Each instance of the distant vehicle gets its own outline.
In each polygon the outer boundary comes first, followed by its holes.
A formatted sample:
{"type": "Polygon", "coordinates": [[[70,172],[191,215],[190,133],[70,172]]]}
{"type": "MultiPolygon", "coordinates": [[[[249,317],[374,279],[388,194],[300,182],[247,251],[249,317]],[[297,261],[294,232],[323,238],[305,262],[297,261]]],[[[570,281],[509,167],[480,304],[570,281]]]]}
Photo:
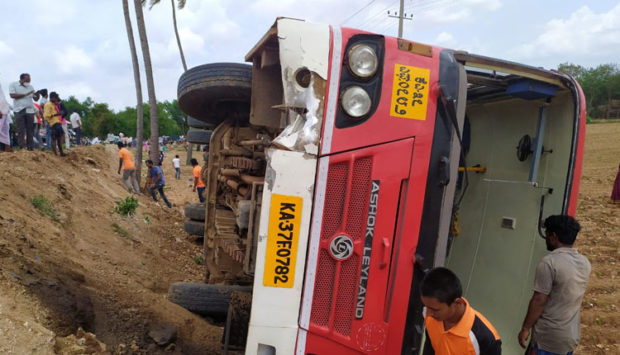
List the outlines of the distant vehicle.
{"type": "Polygon", "coordinates": [[[214,291],[252,285],[249,333],[242,341],[247,354],[418,354],[422,353],[424,325],[418,286],[426,270],[445,265],[460,275],[467,299],[492,322],[502,337],[504,354],[523,354],[516,339],[529,299],[536,264],[546,251],[540,221],[552,214],[575,214],[580,179],[585,133],[585,97],[578,83],[568,75],[525,65],[352,29],[280,18],[244,58],[253,65],[213,63],[190,69],[181,76],[178,86],[179,107],[189,116],[217,126],[210,137],[209,161],[204,173],[207,203],[195,219],[204,238],[204,262],[207,266],[207,289],[214,291]]]}

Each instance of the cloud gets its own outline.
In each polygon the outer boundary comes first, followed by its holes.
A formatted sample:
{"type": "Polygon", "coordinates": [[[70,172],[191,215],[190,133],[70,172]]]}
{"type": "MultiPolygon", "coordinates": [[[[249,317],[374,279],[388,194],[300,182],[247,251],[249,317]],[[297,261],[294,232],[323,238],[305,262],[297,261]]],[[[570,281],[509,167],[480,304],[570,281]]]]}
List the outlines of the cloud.
{"type": "Polygon", "coordinates": [[[452,34],[447,32],[442,32],[438,34],[433,43],[438,45],[441,46],[449,48],[454,48],[458,45],[452,34]]]}
{"type": "Polygon", "coordinates": [[[547,22],[544,31],[533,42],[521,45],[517,49],[515,55],[526,58],[552,56],[593,56],[610,53],[620,54],[620,3],[607,12],[596,13],[587,6],[583,6],[574,12],[566,19],[555,18],[547,22]]]}
{"type": "Polygon", "coordinates": [[[90,69],[93,67],[94,63],[93,59],[80,48],[73,45],[69,45],[62,50],[57,50],[54,54],[57,66],[60,71],[64,73],[69,73],[73,72],[77,70],[90,69]]]}
{"type": "Polygon", "coordinates": [[[6,56],[13,54],[14,52],[13,48],[9,46],[9,45],[2,41],[0,41],[0,55],[5,56],[3,55],[8,55],[6,56]]]}

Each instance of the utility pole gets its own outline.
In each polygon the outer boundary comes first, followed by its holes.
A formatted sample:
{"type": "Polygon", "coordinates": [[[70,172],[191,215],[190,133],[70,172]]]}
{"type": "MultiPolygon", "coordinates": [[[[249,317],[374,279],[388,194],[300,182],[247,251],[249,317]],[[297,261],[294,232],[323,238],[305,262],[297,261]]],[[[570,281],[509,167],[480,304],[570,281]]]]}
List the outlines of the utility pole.
{"type": "Polygon", "coordinates": [[[403,33],[403,20],[412,20],[412,14],[408,17],[406,13],[404,13],[404,0],[400,0],[400,9],[398,13],[392,16],[388,10],[388,16],[394,18],[398,18],[399,20],[398,37],[402,39],[403,33]]]}

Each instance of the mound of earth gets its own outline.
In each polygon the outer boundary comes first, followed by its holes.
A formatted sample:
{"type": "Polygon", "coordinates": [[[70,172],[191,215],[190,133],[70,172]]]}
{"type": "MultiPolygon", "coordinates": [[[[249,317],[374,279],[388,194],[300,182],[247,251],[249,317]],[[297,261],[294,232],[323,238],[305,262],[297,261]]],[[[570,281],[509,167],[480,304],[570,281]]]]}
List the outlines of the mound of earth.
{"type": "MultiPolygon", "coordinates": [[[[0,353],[74,354],[85,353],[219,353],[222,329],[166,300],[168,284],[179,281],[201,282],[204,278],[204,267],[200,264],[201,246],[194,243],[183,230],[183,204],[196,199],[189,186],[190,167],[183,166],[184,180],[175,180],[169,156],[164,167],[169,187],[168,196],[175,206],[171,209],[158,205],[147,195],[136,196],[139,202],[135,215],[123,217],[113,211],[117,202],[130,196],[116,171],[118,163],[116,146],[75,147],[64,159],[45,152],[22,152],[0,154],[0,336],[0,353]],[[163,324],[176,330],[176,337],[158,346],[148,333],[163,324]]],[[[180,149],[176,154],[185,155],[180,149]]]]}

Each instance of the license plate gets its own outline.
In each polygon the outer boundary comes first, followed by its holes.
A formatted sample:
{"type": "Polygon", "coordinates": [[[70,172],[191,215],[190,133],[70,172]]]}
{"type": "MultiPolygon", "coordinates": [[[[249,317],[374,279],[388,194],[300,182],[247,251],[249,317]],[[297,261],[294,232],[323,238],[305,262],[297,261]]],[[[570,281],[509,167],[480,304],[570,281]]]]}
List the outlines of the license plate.
{"type": "Polygon", "coordinates": [[[426,120],[429,87],[430,75],[430,70],[428,69],[400,64],[395,64],[393,83],[393,88],[391,100],[390,116],[405,118],[409,119],[426,120]]]}
{"type": "Polygon", "coordinates": [[[294,284],[296,259],[298,246],[302,206],[303,198],[296,196],[291,196],[276,194],[272,194],[271,200],[264,275],[263,284],[266,286],[275,287],[292,288],[294,284]]]}

